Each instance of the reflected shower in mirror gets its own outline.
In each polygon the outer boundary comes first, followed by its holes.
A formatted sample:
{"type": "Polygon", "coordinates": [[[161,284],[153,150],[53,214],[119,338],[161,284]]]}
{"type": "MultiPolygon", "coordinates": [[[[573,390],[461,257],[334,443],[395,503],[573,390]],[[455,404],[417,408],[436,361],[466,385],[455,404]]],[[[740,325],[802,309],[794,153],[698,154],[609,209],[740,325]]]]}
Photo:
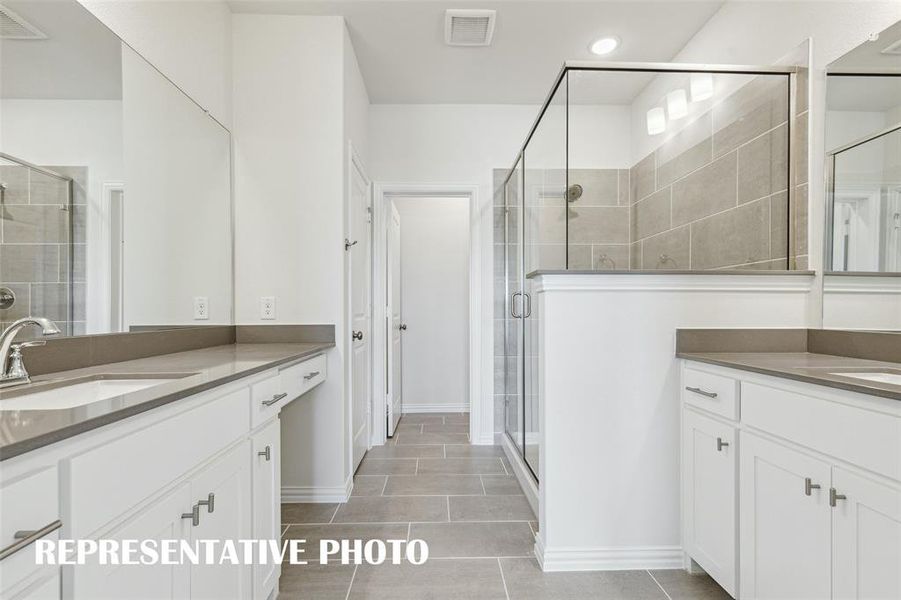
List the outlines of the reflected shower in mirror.
{"type": "Polygon", "coordinates": [[[68,335],[128,331],[138,328],[232,323],[232,241],[229,132],[167,78],[124,43],[76,0],[21,1],[4,0],[0,9],[21,27],[19,33],[0,36],[0,291],[0,326],[30,314],[50,318],[68,335]],[[196,313],[195,302],[205,298],[206,315],[196,313]]]}
{"type": "Polygon", "coordinates": [[[901,57],[895,49],[901,40],[901,26],[899,22],[832,63],[827,69],[825,130],[827,186],[827,219],[825,247],[824,327],[891,330],[901,329],[901,57]]]}

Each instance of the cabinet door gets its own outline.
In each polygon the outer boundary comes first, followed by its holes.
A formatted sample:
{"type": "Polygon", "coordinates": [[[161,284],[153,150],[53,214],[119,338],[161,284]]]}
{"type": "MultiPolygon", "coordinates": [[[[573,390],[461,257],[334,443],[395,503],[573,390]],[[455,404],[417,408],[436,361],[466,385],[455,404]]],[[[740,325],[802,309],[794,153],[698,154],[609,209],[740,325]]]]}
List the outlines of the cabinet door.
{"type": "Polygon", "coordinates": [[[833,599],[895,600],[901,597],[901,489],[887,486],[837,467],[833,471],[833,486],[844,499],[837,499],[832,513],[833,533],[833,599]]]}
{"type": "MultiPolygon", "coordinates": [[[[201,506],[199,525],[191,529],[192,540],[234,540],[249,539],[251,531],[250,440],[246,440],[197,474],[191,481],[192,504],[213,498],[210,505],[201,506]]],[[[223,600],[231,598],[245,599],[251,596],[251,565],[233,565],[228,563],[212,565],[191,565],[191,598],[197,600],[223,600]]]]}
{"type": "Polygon", "coordinates": [[[683,410],[683,443],[684,543],[686,552],[732,596],[736,597],[737,549],[737,475],[736,428],[689,410],[683,410]]]}
{"type": "MultiPolygon", "coordinates": [[[[280,540],[281,527],[280,508],[280,421],[274,418],[271,422],[252,437],[253,515],[253,538],[259,540],[280,540]]],[[[256,564],[253,568],[253,598],[257,600],[265,600],[274,589],[280,574],[280,564],[256,564]]]]}
{"type": "Polygon", "coordinates": [[[60,571],[59,567],[45,567],[43,571],[31,582],[23,589],[16,592],[4,593],[2,597],[7,600],[60,600],[61,596],[61,584],[60,571]]]}
{"type": "Polygon", "coordinates": [[[765,599],[822,600],[831,596],[831,512],[828,501],[830,482],[830,469],[829,465],[792,449],[743,431],[740,438],[740,583],[742,600],[765,599]]]}
{"type": "MultiPolygon", "coordinates": [[[[102,565],[91,561],[84,565],[68,567],[71,571],[72,588],[71,598],[98,600],[104,599],[121,600],[132,598],[152,598],[156,600],[179,599],[189,598],[189,565],[102,565]]],[[[189,484],[185,483],[153,503],[141,512],[110,532],[102,534],[102,539],[125,540],[175,540],[186,539],[190,535],[191,521],[182,518],[183,513],[190,513],[192,502],[189,484]]]]}

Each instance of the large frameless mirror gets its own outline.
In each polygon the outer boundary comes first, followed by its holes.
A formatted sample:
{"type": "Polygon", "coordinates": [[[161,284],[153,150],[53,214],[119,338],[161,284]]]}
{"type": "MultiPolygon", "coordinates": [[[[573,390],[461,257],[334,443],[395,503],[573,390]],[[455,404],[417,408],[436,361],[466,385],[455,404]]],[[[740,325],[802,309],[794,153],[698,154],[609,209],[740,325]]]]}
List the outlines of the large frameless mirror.
{"type": "Polygon", "coordinates": [[[827,185],[827,217],[825,243],[825,273],[823,307],[824,327],[859,329],[901,330],[901,55],[897,49],[901,44],[901,26],[899,22],[848,53],[827,68],[825,134],[827,185]]]}
{"type": "Polygon", "coordinates": [[[230,188],[230,133],[224,127],[75,0],[3,1],[4,30],[0,39],[0,300],[0,326],[30,314],[55,320],[66,335],[129,331],[145,328],[232,323],[232,224],[230,188]]]}

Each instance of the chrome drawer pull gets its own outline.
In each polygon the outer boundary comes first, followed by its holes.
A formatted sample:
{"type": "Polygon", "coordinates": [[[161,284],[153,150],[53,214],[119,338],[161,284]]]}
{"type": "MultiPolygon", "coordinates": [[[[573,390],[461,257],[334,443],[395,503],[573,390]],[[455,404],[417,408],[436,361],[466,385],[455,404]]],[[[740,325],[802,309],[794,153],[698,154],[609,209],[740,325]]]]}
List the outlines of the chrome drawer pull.
{"type": "Polygon", "coordinates": [[[831,507],[837,507],[837,500],[846,500],[847,496],[842,494],[838,494],[835,488],[830,488],[830,500],[829,502],[831,507]]]}
{"type": "Polygon", "coordinates": [[[716,439],[717,443],[717,451],[720,452],[722,451],[724,447],[728,447],[729,443],[728,442],[724,442],[722,438],[719,437],[716,439]]]}
{"type": "Polygon", "coordinates": [[[812,489],[821,489],[821,485],[812,483],[812,479],[808,477],[805,480],[805,486],[804,490],[806,496],[812,496],[812,489]]]}
{"type": "Polygon", "coordinates": [[[718,394],[714,392],[709,392],[697,387],[686,387],[685,389],[690,392],[704,396],[710,398],[717,398],[718,394]]]}
{"type": "Polygon", "coordinates": [[[267,444],[264,451],[260,451],[258,452],[258,456],[264,456],[266,461],[270,461],[271,457],[271,447],[267,444]]]}
{"type": "Polygon", "coordinates": [[[30,530],[18,531],[14,534],[15,542],[0,550],[0,561],[27,547],[39,539],[60,528],[62,524],[61,520],[57,520],[38,530],[30,530]]]}
{"type": "Polygon", "coordinates": [[[303,379],[308,381],[314,378],[320,374],[320,371],[315,371],[308,374],[304,375],[303,379]]]}
{"type": "Polygon", "coordinates": [[[189,513],[183,513],[181,516],[182,519],[191,519],[193,527],[199,526],[200,522],[200,504],[196,504],[192,506],[192,511],[189,513]]]}
{"type": "Polygon", "coordinates": [[[197,506],[207,506],[208,510],[208,513],[214,513],[214,509],[215,493],[208,493],[208,500],[199,501],[197,506]]]}
{"type": "Polygon", "coordinates": [[[284,398],[289,394],[286,393],[280,393],[282,394],[277,394],[273,396],[271,400],[264,401],[261,403],[265,406],[270,406],[278,402],[284,398]]]}

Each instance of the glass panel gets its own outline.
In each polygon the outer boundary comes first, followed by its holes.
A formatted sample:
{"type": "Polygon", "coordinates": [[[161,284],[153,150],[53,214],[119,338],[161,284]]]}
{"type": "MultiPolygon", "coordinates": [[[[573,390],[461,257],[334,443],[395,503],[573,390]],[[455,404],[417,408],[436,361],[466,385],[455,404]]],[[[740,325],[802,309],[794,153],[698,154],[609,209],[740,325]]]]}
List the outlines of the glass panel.
{"type": "MultiPolygon", "coordinates": [[[[513,294],[521,292],[521,255],[522,251],[519,221],[521,200],[522,178],[521,160],[504,186],[504,203],[503,218],[505,271],[503,313],[499,317],[503,319],[504,349],[504,404],[505,410],[504,423],[505,431],[521,454],[523,451],[523,421],[521,385],[522,381],[522,319],[512,317],[511,313],[513,294]]],[[[517,297],[517,312],[521,304],[517,297]]]]}
{"type": "MultiPolygon", "coordinates": [[[[523,269],[526,274],[539,269],[565,269],[567,265],[567,187],[566,183],[567,95],[567,77],[563,78],[524,151],[523,217],[524,235],[523,240],[524,248],[523,269]]],[[[539,479],[539,452],[540,440],[538,368],[538,321],[537,298],[534,293],[532,279],[523,279],[523,419],[524,429],[523,440],[525,462],[539,479]]]]}
{"type": "MultiPolygon", "coordinates": [[[[571,192],[568,216],[569,269],[638,270],[788,269],[788,222],[789,77],[785,75],[576,71],[569,72],[568,185],[571,192]]],[[[798,194],[807,192],[799,179],[798,194]]]]}
{"type": "Polygon", "coordinates": [[[889,132],[872,138],[834,155],[832,262],[832,271],[879,272],[901,272],[901,176],[901,126],[889,132]]]}
{"type": "MultiPolygon", "coordinates": [[[[83,326],[85,305],[83,284],[78,285],[77,301],[73,294],[72,271],[70,262],[73,258],[72,225],[71,181],[68,176],[18,163],[11,159],[0,159],[0,227],[3,235],[0,239],[0,288],[5,288],[5,308],[0,308],[0,331],[13,321],[34,314],[48,317],[57,324],[63,335],[71,335],[76,329],[75,319],[83,326]]],[[[40,335],[39,330],[25,329],[16,339],[28,339],[40,335]]],[[[83,264],[84,255],[80,253],[78,264],[83,264]]]]}

